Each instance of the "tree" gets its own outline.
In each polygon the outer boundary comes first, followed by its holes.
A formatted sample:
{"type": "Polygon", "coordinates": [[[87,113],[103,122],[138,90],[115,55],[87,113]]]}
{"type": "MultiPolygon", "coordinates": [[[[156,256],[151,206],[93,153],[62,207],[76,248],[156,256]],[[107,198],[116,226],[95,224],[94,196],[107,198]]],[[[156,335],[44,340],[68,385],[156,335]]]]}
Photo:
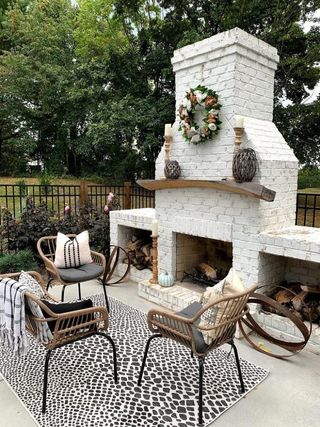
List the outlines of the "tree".
{"type": "Polygon", "coordinates": [[[305,21],[312,21],[315,10],[319,7],[320,0],[270,0],[266,2],[259,0],[192,0],[185,2],[173,0],[80,0],[76,3],[68,0],[12,0],[13,7],[3,14],[0,65],[0,101],[3,107],[0,113],[0,134],[9,136],[5,144],[18,145],[25,156],[40,156],[49,171],[61,172],[65,168],[69,173],[90,175],[94,172],[116,180],[134,179],[138,176],[153,177],[154,163],[163,142],[163,125],[175,119],[175,90],[174,77],[170,61],[175,49],[237,26],[275,46],[281,56],[275,83],[275,121],[302,163],[315,164],[319,159],[319,139],[315,123],[319,122],[319,100],[306,107],[304,103],[309,91],[314,88],[319,79],[320,39],[319,26],[307,32],[302,31],[305,21]],[[300,139],[304,137],[303,149],[300,139]]]}

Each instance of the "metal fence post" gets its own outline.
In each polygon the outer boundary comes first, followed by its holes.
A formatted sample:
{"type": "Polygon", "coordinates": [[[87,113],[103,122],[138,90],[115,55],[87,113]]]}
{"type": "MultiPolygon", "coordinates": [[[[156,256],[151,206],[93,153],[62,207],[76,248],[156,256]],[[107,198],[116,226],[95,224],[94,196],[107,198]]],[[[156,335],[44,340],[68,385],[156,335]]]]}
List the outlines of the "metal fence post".
{"type": "Polygon", "coordinates": [[[79,197],[80,207],[84,206],[87,204],[88,200],[88,182],[84,180],[81,180],[80,183],[80,192],[79,197]]]}
{"type": "Polygon", "coordinates": [[[125,182],[124,185],[124,209],[131,209],[131,192],[132,186],[131,182],[125,182]]]}

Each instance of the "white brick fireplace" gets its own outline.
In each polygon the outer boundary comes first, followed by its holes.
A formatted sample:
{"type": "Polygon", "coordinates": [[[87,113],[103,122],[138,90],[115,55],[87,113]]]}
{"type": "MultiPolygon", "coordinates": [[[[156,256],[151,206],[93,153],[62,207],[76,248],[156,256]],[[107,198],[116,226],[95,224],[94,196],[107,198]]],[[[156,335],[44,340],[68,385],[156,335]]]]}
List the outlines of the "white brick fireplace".
{"type": "MultiPolygon", "coordinates": [[[[236,115],[244,116],[244,134],[242,138],[242,147],[250,147],[256,151],[260,167],[253,181],[276,192],[275,200],[270,202],[235,193],[206,188],[174,188],[156,190],[156,210],[111,211],[111,244],[122,244],[123,226],[147,229],[151,230],[152,217],[159,219],[159,273],[169,271],[176,277],[181,278],[181,250],[179,253],[179,236],[184,235],[217,241],[221,245],[224,241],[229,249],[233,266],[247,286],[256,283],[260,285],[278,282],[293,274],[297,280],[309,274],[309,281],[320,277],[320,232],[316,229],[295,226],[295,220],[298,162],[292,151],[272,121],[273,105],[274,74],[279,60],[276,49],[237,28],[174,51],[172,61],[176,82],[176,110],[186,91],[200,84],[215,90],[222,105],[220,112],[221,130],[213,140],[199,145],[190,144],[184,140],[180,131],[178,114],[173,127],[173,141],[170,158],[178,161],[181,167],[181,180],[221,180],[232,176],[232,164],[234,149],[234,128],[236,115]]],[[[156,161],[156,179],[164,179],[164,148],[156,161]]]]}

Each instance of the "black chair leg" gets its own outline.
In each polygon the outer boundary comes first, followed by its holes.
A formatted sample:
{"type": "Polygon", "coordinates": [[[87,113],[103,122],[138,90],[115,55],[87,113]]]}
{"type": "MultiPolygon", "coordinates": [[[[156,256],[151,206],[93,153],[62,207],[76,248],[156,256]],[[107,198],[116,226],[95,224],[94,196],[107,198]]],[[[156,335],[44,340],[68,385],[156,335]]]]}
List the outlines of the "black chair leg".
{"type": "Polygon", "coordinates": [[[114,342],[111,337],[107,334],[102,332],[97,332],[97,334],[103,336],[108,339],[112,347],[113,353],[114,374],[115,385],[116,384],[118,383],[118,378],[117,363],[116,348],[114,342]]]}
{"type": "Polygon", "coordinates": [[[46,355],[45,362],[44,373],[43,392],[42,412],[43,413],[45,413],[46,409],[47,388],[48,379],[48,375],[49,361],[51,353],[52,350],[48,350],[46,355]]]}
{"type": "Polygon", "coordinates": [[[204,364],[204,357],[199,357],[199,400],[198,405],[199,409],[198,420],[200,426],[203,425],[203,384],[204,364]]]}
{"type": "Polygon", "coordinates": [[[110,310],[108,298],[106,289],[106,285],[105,282],[102,281],[103,289],[105,298],[106,306],[107,309],[110,314],[110,310]]]}
{"type": "Polygon", "coordinates": [[[232,347],[234,351],[236,361],[238,372],[240,382],[241,386],[241,392],[243,393],[245,392],[245,388],[242,375],[241,367],[239,358],[238,353],[236,346],[233,341],[230,344],[232,347]]]}
{"type": "Polygon", "coordinates": [[[81,285],[79,281],[78,286],[78,297],[80,301],[81,299],[81,285]]]}
{"type": "Polygon", "coordinates": [[[62,289],[61,298],[62,303],[64,300],[64,296],[66,285],[63,285],[62,289]]]}
{"type": "Polygon", "coordinates": [[[163,336],[160,334],[153,334],[148,340],[145,349],[144,353],[143,360],[141,367],[138,381],[138,385],[141,386],[141,383],[144,370],[146,361],[149,348],[151,342],[153,339],[163,336]]]}

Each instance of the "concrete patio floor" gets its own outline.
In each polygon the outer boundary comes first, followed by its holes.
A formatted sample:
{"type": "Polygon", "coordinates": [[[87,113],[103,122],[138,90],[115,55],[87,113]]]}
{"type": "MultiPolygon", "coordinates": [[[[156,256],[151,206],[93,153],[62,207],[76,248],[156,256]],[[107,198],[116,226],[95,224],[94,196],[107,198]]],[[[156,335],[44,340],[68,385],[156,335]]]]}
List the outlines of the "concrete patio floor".
{"type": "MultiPolygon", "coordinates": [[[[253,391],[214,422],[211,426],[218,427],[227,427],[231,426],[238,427],[318,427],[320,416],[320,357],[312,353],[305,351],[285,361],[272,358],[259,353],[251,348],[244,342],[238,339],[237,344],[240,356],[245,359],[265,368],[270,371],[268,378],[253,391]]],[[[2,378],[0,378],[0,427],[32,427],[36,425],[26,410],[2,378]]],[[[155,305],[140,298],[137,294],[137,283],[127,282],[122,284],[107,287],[109,295],[142,311],[146,312],[155,305]]],[[[82,285],[82,294],[86,296],[102,292],[101,285],[92,281],[82,285]]],[[[66,291],[66,301],[76,297],[76,286],[70,286],[66,291]]],[[[51,293],[60,296],[60,288],[55,288],[51,293]]]]}

